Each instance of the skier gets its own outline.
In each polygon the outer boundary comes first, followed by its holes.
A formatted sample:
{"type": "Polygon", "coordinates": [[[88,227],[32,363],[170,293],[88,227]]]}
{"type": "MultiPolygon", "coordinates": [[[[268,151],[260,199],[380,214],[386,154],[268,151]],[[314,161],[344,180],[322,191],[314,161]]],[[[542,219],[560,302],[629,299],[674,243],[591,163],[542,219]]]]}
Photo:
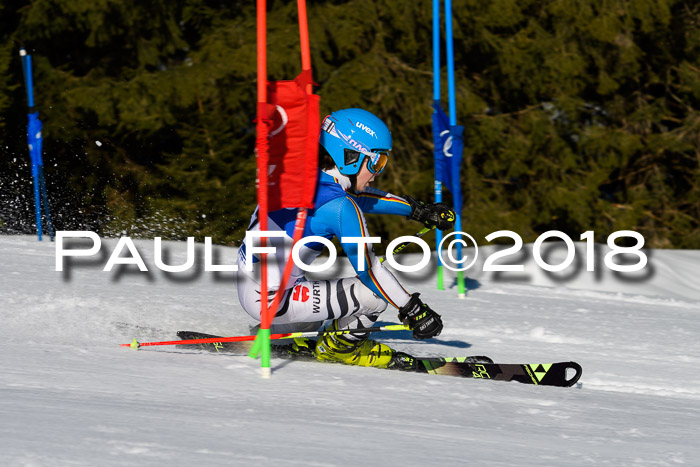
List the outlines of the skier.
{"type": "MultiPolygon", "coordinates": [[[[268,255],[268,282],[270,301],[279,287],[284,287],[285,292],[272,324],[272,332],[312,331],[320,329],[326,320],[332,320],[329,330],[351,330],[371,327],[388,305],[398,308],[399,319],[410,327],[416,340],[439,336],[443,326],[440,316],[421,300],[418,293],[409,294],[375,255],[371,244],[342,243],[342,247],[358,276],[316,281],[306,279],[303,271],[295,265],[288,284],[280,284],[283,269],[291,247],[297,209],[282,209],[268,214],[268,231],[285,231],[284,238],[268,238],[268,245],[276,247],[276,256],[268,255]]],[[[314,209],[309,211],[303,236],[339,237],[370,237],[363,214],[396,214],[443,230],[453,227],[455,215],[445,204],[427,204],[406,196],[402,198],[368,186],[386,167],[392,147],[392,138],[389,129],[378,117],[362,109],[344,109],[332,113],[323,120],[319,142],[319,174],[314,209]]],[[[326,334],[316,342],[298,339],[292,347],[298,352],[309,351],[319,360],[386,368],[410,364],[412,357],[368,338],[367,332],[342,334],[326,334]]],[[[238,295],[242,306],[256,320],[260,320],[260,267],[248,272],[246,266],[248,245],[244,242],[239,251],[238,295]]],[[[309,265],[323,250],[321,243],[309,243],[300,249],[300,260],[309,265]]],[[[259,230],[258,208],[252,216],[249,230],[259,230]]],[[[258,264],[259,258],[252,254],[250,261],[258,264]]]]}

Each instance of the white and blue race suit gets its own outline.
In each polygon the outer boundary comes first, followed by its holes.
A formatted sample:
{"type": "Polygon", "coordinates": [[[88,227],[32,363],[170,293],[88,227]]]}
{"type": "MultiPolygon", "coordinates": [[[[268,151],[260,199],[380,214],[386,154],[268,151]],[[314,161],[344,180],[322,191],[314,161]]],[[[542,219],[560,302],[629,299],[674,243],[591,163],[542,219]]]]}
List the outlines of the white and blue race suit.
{"type": "MultiPolygon", "coordinates": [[[[411,297],[394,276],[375,255],[371,244],[342,243],[343,249],[358,276],[329,280],[307,280],[302,269],[295,265],[289,281],[283,285],[285,292],[273,322],[273,332],[284,332],[318,329],[325,320],[338,320],[339,329],[352,329],[370,327],[389,304],[400,309],[411,297]],[[364,263],[364,271],[359,267],[360,261],[364,263]]],[[[328,239],[348,237],[370,237],[363,214],[393,214],[407,216],[411,213],[411,205],[402,198],[369,187],[359,194],[348,191],[351,184],[349,178],[334,170],[319,173],[314,208],[309,211],[303,237],[320,236],[328,239]]],[[[292,239],[297,213],[297,209],[282,209],[268,214],[268,231],[283,231],[285,236],[267,238],[268,246],[276,247],[275,255],[268,254],[268,276],[269,302],[279,288],[283,270],[292,245],[292,239]]],[[[239,250],[238,263],[238,293],[241,304],[248,314],[256,319],[260,320],[260,277],[259,256],[252,255],[253,271],[246,271],[246,250],[249,246],[245,241],[239,250]]],[[[325,248],[319,243],[308,243],[300,249],[300,260],[309,265],[325,248]]],[[[258,209],[255,210],[248,231],[259,230],[258,209]]]]}

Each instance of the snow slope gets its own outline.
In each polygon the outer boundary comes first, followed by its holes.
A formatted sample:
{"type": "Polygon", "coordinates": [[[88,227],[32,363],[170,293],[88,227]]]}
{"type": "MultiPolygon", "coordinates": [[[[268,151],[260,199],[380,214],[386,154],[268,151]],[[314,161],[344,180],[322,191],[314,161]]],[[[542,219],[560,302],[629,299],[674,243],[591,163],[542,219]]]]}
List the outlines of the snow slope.
{"type": "MultiPolygon", "coordinates": [[[[635,281],[606,271],[579,272],[564,279],[539,273],[530,263],[519,277],[469,274],[467,300],[457,300],[455,290],[436,292],[431,274],[405,277],[407,285],[444,316],[445,330],[437,339],[417,343],[406,332],[385,340],[395,347],[419,355],[488,355],[500,362],[579,361],[585,370],[579,388],[556,388],[403,373],[310,362],[273,361],[273,378],[260,379],[258,362],[243,356],[218,355],[163,347],[131,351],[117,346],[136,337],[141,341],[174,339],[176,330],[189,329],[230,335],[247,333],[253,322],[238,306],[233,274],[197,271],[170,275],[154,269],[152,241],[136,242],[152,272],[142,273],[130,266],[109,273],[101,271],[117,240],[104,240],[100,258],[75,259],[65,272],[55,272],[54,245],[28,236],[0,236],[0,465],[200,465],[499,465],[700,465],[697,435],[700,428],[700,251],[649,251],[651,273],[635,281]]],[[[171,264],[185,262],[185,244],[165,243],[171,264]]],[[[217,248],[221,263],[232,263],[236,249],[217,248]]],[[[385,322],[395,321],[395,314],[388,310],[385,322]]]]}

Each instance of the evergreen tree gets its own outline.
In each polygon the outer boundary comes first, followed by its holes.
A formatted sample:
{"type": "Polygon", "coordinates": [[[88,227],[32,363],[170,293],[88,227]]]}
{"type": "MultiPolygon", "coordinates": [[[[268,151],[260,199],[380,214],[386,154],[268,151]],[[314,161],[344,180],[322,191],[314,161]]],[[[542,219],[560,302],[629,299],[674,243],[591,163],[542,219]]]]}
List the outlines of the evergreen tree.
{"type": "MultiPolygon", "coordinates": [[[[453,0],[458,121],[466,127],[463,174],[464,228],[478,239],[496,230],[511,229],[532,242],[543,230],[561,229],[576,239],[585,230],[596,230],[598,242],[614,230],[629,229],[642,232],[650,246],[700,248],[700,168],[698,103],[700,96],[700,6],[689,0],[613,1],[453,0]]],[[[15,173],[28,173],[26,145],[26,104],[17,50],[24,44],[34,56],[37,105],[44,123],[45,167],[59,228],[86,228],[102,232],[173,238],[212,236],[216,242],[235,243],[241,239],[255,204],[255,5],[245,1],[181,0],[166,1],[6,0],[0,4],[0,71],[1,197],[17,201],[0,212],[6,232],[11,222],[31,227],[31,187],[18,185],[15,173]]],[[[344,107],[362,107],[382,117],[393,131],[394,145],[390,166],[378,184],[385,189],[431,199],[433,173],[431,117],[432,88],[431,1],[348,0],[308,2],[312,60],[323,114],[344,107]]],[[[268,69],[270,80],[294,78],[300,70],[296,1],[268,1],[268,69]]],[[[415,227],[400,218],[370,218],[373,233],[394,237],[415,227]]]]}

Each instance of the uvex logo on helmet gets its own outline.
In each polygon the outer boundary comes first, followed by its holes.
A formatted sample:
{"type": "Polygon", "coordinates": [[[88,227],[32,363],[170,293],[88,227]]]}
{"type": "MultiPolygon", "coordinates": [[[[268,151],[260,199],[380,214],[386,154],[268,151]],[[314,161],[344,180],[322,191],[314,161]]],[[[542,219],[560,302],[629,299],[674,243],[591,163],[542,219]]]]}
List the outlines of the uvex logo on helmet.
{"type": "Polygon", "coordinates": [[[360,122],[357,122],[355,126],[363,130],[367,133],[375,138],[377,138],[375,131],[373,130],[369,127],[360,122]]]}

